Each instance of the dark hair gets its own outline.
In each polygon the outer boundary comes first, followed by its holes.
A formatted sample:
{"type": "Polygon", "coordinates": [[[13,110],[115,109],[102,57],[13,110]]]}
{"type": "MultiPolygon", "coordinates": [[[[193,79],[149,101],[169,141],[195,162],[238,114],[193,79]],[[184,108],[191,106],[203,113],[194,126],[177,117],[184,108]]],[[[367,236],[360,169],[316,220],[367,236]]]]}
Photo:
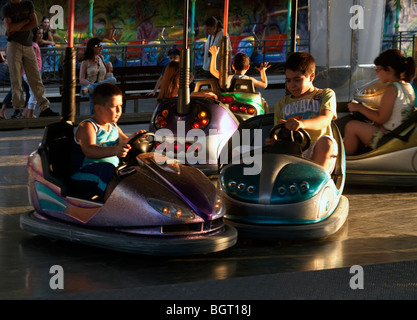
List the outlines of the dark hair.
{"type": "Polygon", "coordinates": [[[96,87],[92,95],[92,100],[94,105],[98,104],[104,106],[112,97],[121,95],[122,96],[124,95],[123,94],[119,87],[113,84],[109,83],[102,83],[96,87]]]}
{"type": "Polygon", "coordinates": [[[43,23],[43,21],[47,19],[49,20],[51,19],[47,16],[43,16],[41,20],[41,23],[43,23]]]}
{"type": "Polygon", "coordinates": [[[414,59],[410,57],[406,58],[400,50],[396,49],[387,49],[380,54],[374,61],[374,65],[380,66],[384,68],[391,67],[395,72],[395,77],[402,78],[406,81],[410,82],[414,79],[415,75],[415,64],[414,59]],[[405,75],[402,77],[402,73],[405,75]]]}
{"type": "Polygon", "coordinates": [[[170,49],[168,52],[168,56],[173,55],[179,55],[180,57],[180,50],[176,48],[172,48],[174,49],[170,49]]]}
{"type": "Polygon", "coordinates": [[[309,75],[315,72],[315,60],[313,56],[307,52],[299,51],[300,52],[295,52],[290,54],[284,66],[284,70],[291,69],[289,70],[295,71],[299,71],[304,75],[309,75]]]}
{"type": "Polygon", "coordinates": [[[237,70],[239,71],[244,70],[248,67],[250,63],[249,58],[245,53],[241,52],[240,52],[236,54],[233,59],[233,67],[237,70]]]}
{"type": "Polygon", "coordinates": [[[102,41],[100,38],[95,37],[88,40],[86,49],[83,60],[87,60],[95,58],[94,57],[94,46],[99,44],[103,42],[102,41]]]}
{"type": "Polygon", "coordinates": [[[41,27],[43,26],[38,26],[34,28],[33,27],[32,32],[33,36],[32,41],[35,42],[36,42],[37,35],[37,31],[43,28],[41,27]]]}
{"type": "Polygon", "coordinates": [[[213,27],[215,26],[220,29],[223,28],[223,24],[222,24],[221,20],[220,20],[213,16],[210,17],[205,20],[205,21],[204,25],[207,26],[213,27]]]}

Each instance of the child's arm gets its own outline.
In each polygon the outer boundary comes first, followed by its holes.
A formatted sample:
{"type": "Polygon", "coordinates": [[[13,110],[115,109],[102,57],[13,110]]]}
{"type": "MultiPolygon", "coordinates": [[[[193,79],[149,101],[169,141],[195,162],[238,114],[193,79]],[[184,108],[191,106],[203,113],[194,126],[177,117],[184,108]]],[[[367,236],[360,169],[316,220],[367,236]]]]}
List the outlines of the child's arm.
{"type": "Polygon", "coordinates": [[[134,133],[131,137],[128,137],[122,130],[118,125],[117,128],[119,132],[119,143],[123,143],[124,144],[126,143],[134,136],[139,133],[139,131],[134,133]]]}
{"type": "Polygon", "coordinates": [[[92,124],[88,122],[83,122],[77,132],[76,137],[85,156],[91,159],[98,159],[115,156],[125,157],[130,148],[130,146],[123,142],[123,137],[120,141],[118,145],[106,147],[98,146],[96,143],[96,133],[94,128],[92,124]]]}
{"type": "Polygon", "coordinates": [[[147,93],[146,95],[149,96],[154,96],[159,88],[160,88],[162,82],[163,76],[162,74],[158,79],[152,92],[147,93]]]}
{"type": "Polygon", "coordinates": [[[218,69],[217,71],[216,63],[217,55],[219,51],[219,47],[213,46],[211,46],[209,50],[212,56],[211,55],[210,68],[210,72],[212,75],[218,79],[219,79],[220,75],[218,69]]]}
{"type": "Polygon", "coordinates": [[[260,67],[255,67],[260,73],[261,77],[261,81],[255,79],[251,77],[250,79],[251,79],[255,87],[263,88],[263,89],[267,88],[268,83],[267,80],[266,72],[265,72],[270,66],[268,62],[264,63],[261,63],[260,67]]]}
{"type": "Polygon", "coordinates": [[[218,99],[218,97],[215,93],[211,92],[194,92],[190,94],[192,96],[207,97],[207,98],[218,99]]]}
{"type": "Polygon", "coordinates": [[[352,102],[348,104],[348,109],[352,112],[359,112],[375,123],[381,125],[382,125],[388,121],[392,113],[393,108],[397,94],[397,88],[393,85],[388,85],[386,88],[379,107],[378,110],[365,105],[358,103],[352,102]]]}
{"type": "Polygon", "coordinates": [[[309,130],[320,130],[328,126],[333,119],[334,115],[332,111],[325,109],[321,110],[318,116],[314,118],[308,119],[300,120],[293,118],[286,120],[280,120],[283,124],[284,122],[287,129],[295,131],[301,128],[309,130]]]}
{"type": "Polygon", "coordinates": [[[141,129],[135,132],[129,136],[128,136],[122,131],[120,127],[117,127],[117,128],[119,132],[119,143],[125,144],[131,139],[140,133],[145,133],[146,131],[147,130],[141,129]]]}

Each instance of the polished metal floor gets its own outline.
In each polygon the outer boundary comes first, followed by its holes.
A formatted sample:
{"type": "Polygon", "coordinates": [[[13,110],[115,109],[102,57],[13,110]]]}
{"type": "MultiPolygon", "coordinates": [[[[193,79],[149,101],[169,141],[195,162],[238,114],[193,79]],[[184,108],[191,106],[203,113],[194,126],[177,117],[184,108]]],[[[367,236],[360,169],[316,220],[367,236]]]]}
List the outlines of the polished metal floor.
{"type": "MultiPolygon", "coordinates": [[[[19,228],[19,214],[31,209],[27,193],[26,157],[38,146],[43,130],[0,131],[0,299],[175,299],[313,299],[317,298],[336,299],[396,298],[417,299],[417,273],[416,269],[417,249],[416,189],[395,189],[382,186],[377,188],[347,187],[344,193],[349,198],[350,208],[348,220],[338,233],[326,239],[316,241],[288,243],[251,241],[240,239],[237,245],[223,252],[189,257],[153,257],[128,254],[53,240],[27,233],[19,228]],[[352,265],[361,265],[364,269],[364,289],[359,291],[350,289],[349,282],[353,275],[349,272],[352,265]],[[61,266],[64,272],[64,289],[52,289],[50,283],[53,274],[49,270],[56,265],[61,266]]],[[[129,133],[143,127],[130,125],[122,128],[129,133]]]]}

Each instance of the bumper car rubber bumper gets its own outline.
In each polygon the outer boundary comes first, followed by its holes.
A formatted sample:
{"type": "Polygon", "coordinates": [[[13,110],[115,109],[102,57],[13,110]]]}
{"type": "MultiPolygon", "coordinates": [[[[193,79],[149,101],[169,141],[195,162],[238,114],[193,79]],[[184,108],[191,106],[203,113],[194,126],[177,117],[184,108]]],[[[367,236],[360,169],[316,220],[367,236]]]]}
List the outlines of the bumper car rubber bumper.
{"type": "Polygon", "coordinates": [[[154,255],[175,256],[199,254],[209,253],[224,250],[234,245],[237,241],[237,230],[225,224],[223,228],[216,232],[208,235],[194,236],[189,238],[147,237],[107,230],[93,229],[47,218],[40,214],[32,211],[21,214],[20,219],[20,224],[21,228],[29,232],[57,239],[78,243],[86,244],[113,250],[137,254],[154,255]]]}
{"type": "Polygon", "coordinates": [[[239,237],[252,239],[269,240],[282,240],[286,241],[309,240],[324,238],[336,233],[343,225],[347,219],[349,208],[349,202],[347,198],[342,195],[338,205],[332,214],[326,219],[316,223],[287,225],[257,224],[249,224],[237,222],[229,220],[224,221],[239,230],[239,237]]]}

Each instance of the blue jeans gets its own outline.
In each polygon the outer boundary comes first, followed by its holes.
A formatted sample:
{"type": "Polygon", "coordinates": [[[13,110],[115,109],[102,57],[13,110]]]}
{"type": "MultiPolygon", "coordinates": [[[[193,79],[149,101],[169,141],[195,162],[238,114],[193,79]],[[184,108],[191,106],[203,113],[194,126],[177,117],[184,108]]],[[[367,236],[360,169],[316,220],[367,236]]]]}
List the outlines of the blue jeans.
{"type": "Polygon", "coordinates": [[[83,90],[83,88],[88,88],[88,93],[84,96],[89,98],[90,109],[90,113],[91,115],[95,113],[94,110],[94,105],[92,99],[92,95],[94,91],[97,86],[103,83],[109,83],[116,84],[117,81],[115,77],[111,76],[113,77],[109,77],[102,81],[87,85],[88,86],[83,86],[82,85],[81,90],[83,90]]]}
{"type": "MultiPolygon", "coordinates": [[[[25,99],[25,107],[27,106],[29,98],[30,98],[30,93],[28,84],[24,81],[22,83],[22,88],[25,93],[26,98],[25,99]]],[[[6,96],[4,98],[2,104],[7,106],[10,105],[10,104],[12,100],[12,89],[10,89],[6,96]]]]}

